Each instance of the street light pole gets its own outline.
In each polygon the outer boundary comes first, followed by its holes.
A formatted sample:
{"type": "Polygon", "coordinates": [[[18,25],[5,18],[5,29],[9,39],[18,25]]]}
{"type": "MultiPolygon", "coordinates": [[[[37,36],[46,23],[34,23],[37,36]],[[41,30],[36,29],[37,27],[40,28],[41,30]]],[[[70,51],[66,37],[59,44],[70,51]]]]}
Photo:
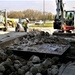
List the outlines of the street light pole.
{"type": "Polygon", "coordinates": [[[44,23],[45,25],[45,0],[43,0],[43,15],[44,17],[43,16],[44,23]]]}

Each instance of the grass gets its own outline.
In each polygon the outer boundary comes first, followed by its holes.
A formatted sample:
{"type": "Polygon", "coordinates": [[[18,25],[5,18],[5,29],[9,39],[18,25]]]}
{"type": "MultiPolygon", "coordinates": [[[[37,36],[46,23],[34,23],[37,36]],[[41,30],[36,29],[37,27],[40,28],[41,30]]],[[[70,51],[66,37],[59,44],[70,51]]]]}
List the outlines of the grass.
{"type": "Polygon", "coordinates": [[[38,25],[32,25],[28,27],[53,27],[53,23],[44,23],[46,24],[38,25]]]}

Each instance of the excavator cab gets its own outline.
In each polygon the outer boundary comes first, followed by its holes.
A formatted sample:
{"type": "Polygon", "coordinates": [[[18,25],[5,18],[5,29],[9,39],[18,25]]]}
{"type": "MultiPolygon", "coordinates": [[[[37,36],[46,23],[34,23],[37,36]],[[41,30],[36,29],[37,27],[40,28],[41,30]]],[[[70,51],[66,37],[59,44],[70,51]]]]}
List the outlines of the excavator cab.
{"type": "Polygon", "coordinates": [[[66,25],[70,26],[74,26],[74,16],[75,12],[73,11],[65,11],[65,15],[66,25]]]}
{"type": "Polygon", "coordinates": [[[66,31],[71,33],[72,31],[73,33],[74,28],[75,30],[74,23],[74,18],[75,12],[73,11],[65,11],[64,24],[63,22],[61,29],[63,30],[61,31],[66,31]]]}

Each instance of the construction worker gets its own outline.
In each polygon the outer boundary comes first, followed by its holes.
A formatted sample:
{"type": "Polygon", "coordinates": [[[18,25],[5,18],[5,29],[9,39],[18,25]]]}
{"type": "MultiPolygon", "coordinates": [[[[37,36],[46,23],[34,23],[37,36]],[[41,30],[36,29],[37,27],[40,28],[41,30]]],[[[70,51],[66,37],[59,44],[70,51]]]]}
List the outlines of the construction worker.
{"type": "Polygon", "coordinates": [[[22,25],[23,24],[17,23],[16,22],[16,26],[15,31],[17,32],[24,31],[24,29],[22,25]]]}
{"type": "Polygon", "coordinates": [[[27,25],[29,22],[28,18],[27,17],[25,21],[24,21],[22,25],[23,25],[25,33],[26,31],[27,33],[27,27],[28,29],[27,25]]]}
{"type": "Polygon", "coordinates": [[[72,13],[70,13],[68,17],[69,25],[73,25],[74,17],[72,13]]]}

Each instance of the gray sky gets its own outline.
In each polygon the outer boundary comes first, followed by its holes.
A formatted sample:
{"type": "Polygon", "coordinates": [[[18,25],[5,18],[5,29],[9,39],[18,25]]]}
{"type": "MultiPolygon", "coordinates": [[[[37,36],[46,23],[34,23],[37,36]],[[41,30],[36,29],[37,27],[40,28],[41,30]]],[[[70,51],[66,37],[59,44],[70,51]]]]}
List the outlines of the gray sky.
{"type": "MultiPolygon", "coordinates": [[[[17,10],[23,10],[30,9],[39,10],[43,12],[43,0],[0,0],[0,10],[3,9],[7,9],[7,11],[17,11],[15,10],[19,11],[17,10]]],[[[45,11],[48,12],[52,12],[54,15],[56,12],[56,5],[55,1],[57,0],[45,0],[45,11]]],[[[72,7],[75,7],[75,0],[63,0],[63,1],[65,4],[65,9],[68,10],[75,9],[75,8],[72,7]]]]}

